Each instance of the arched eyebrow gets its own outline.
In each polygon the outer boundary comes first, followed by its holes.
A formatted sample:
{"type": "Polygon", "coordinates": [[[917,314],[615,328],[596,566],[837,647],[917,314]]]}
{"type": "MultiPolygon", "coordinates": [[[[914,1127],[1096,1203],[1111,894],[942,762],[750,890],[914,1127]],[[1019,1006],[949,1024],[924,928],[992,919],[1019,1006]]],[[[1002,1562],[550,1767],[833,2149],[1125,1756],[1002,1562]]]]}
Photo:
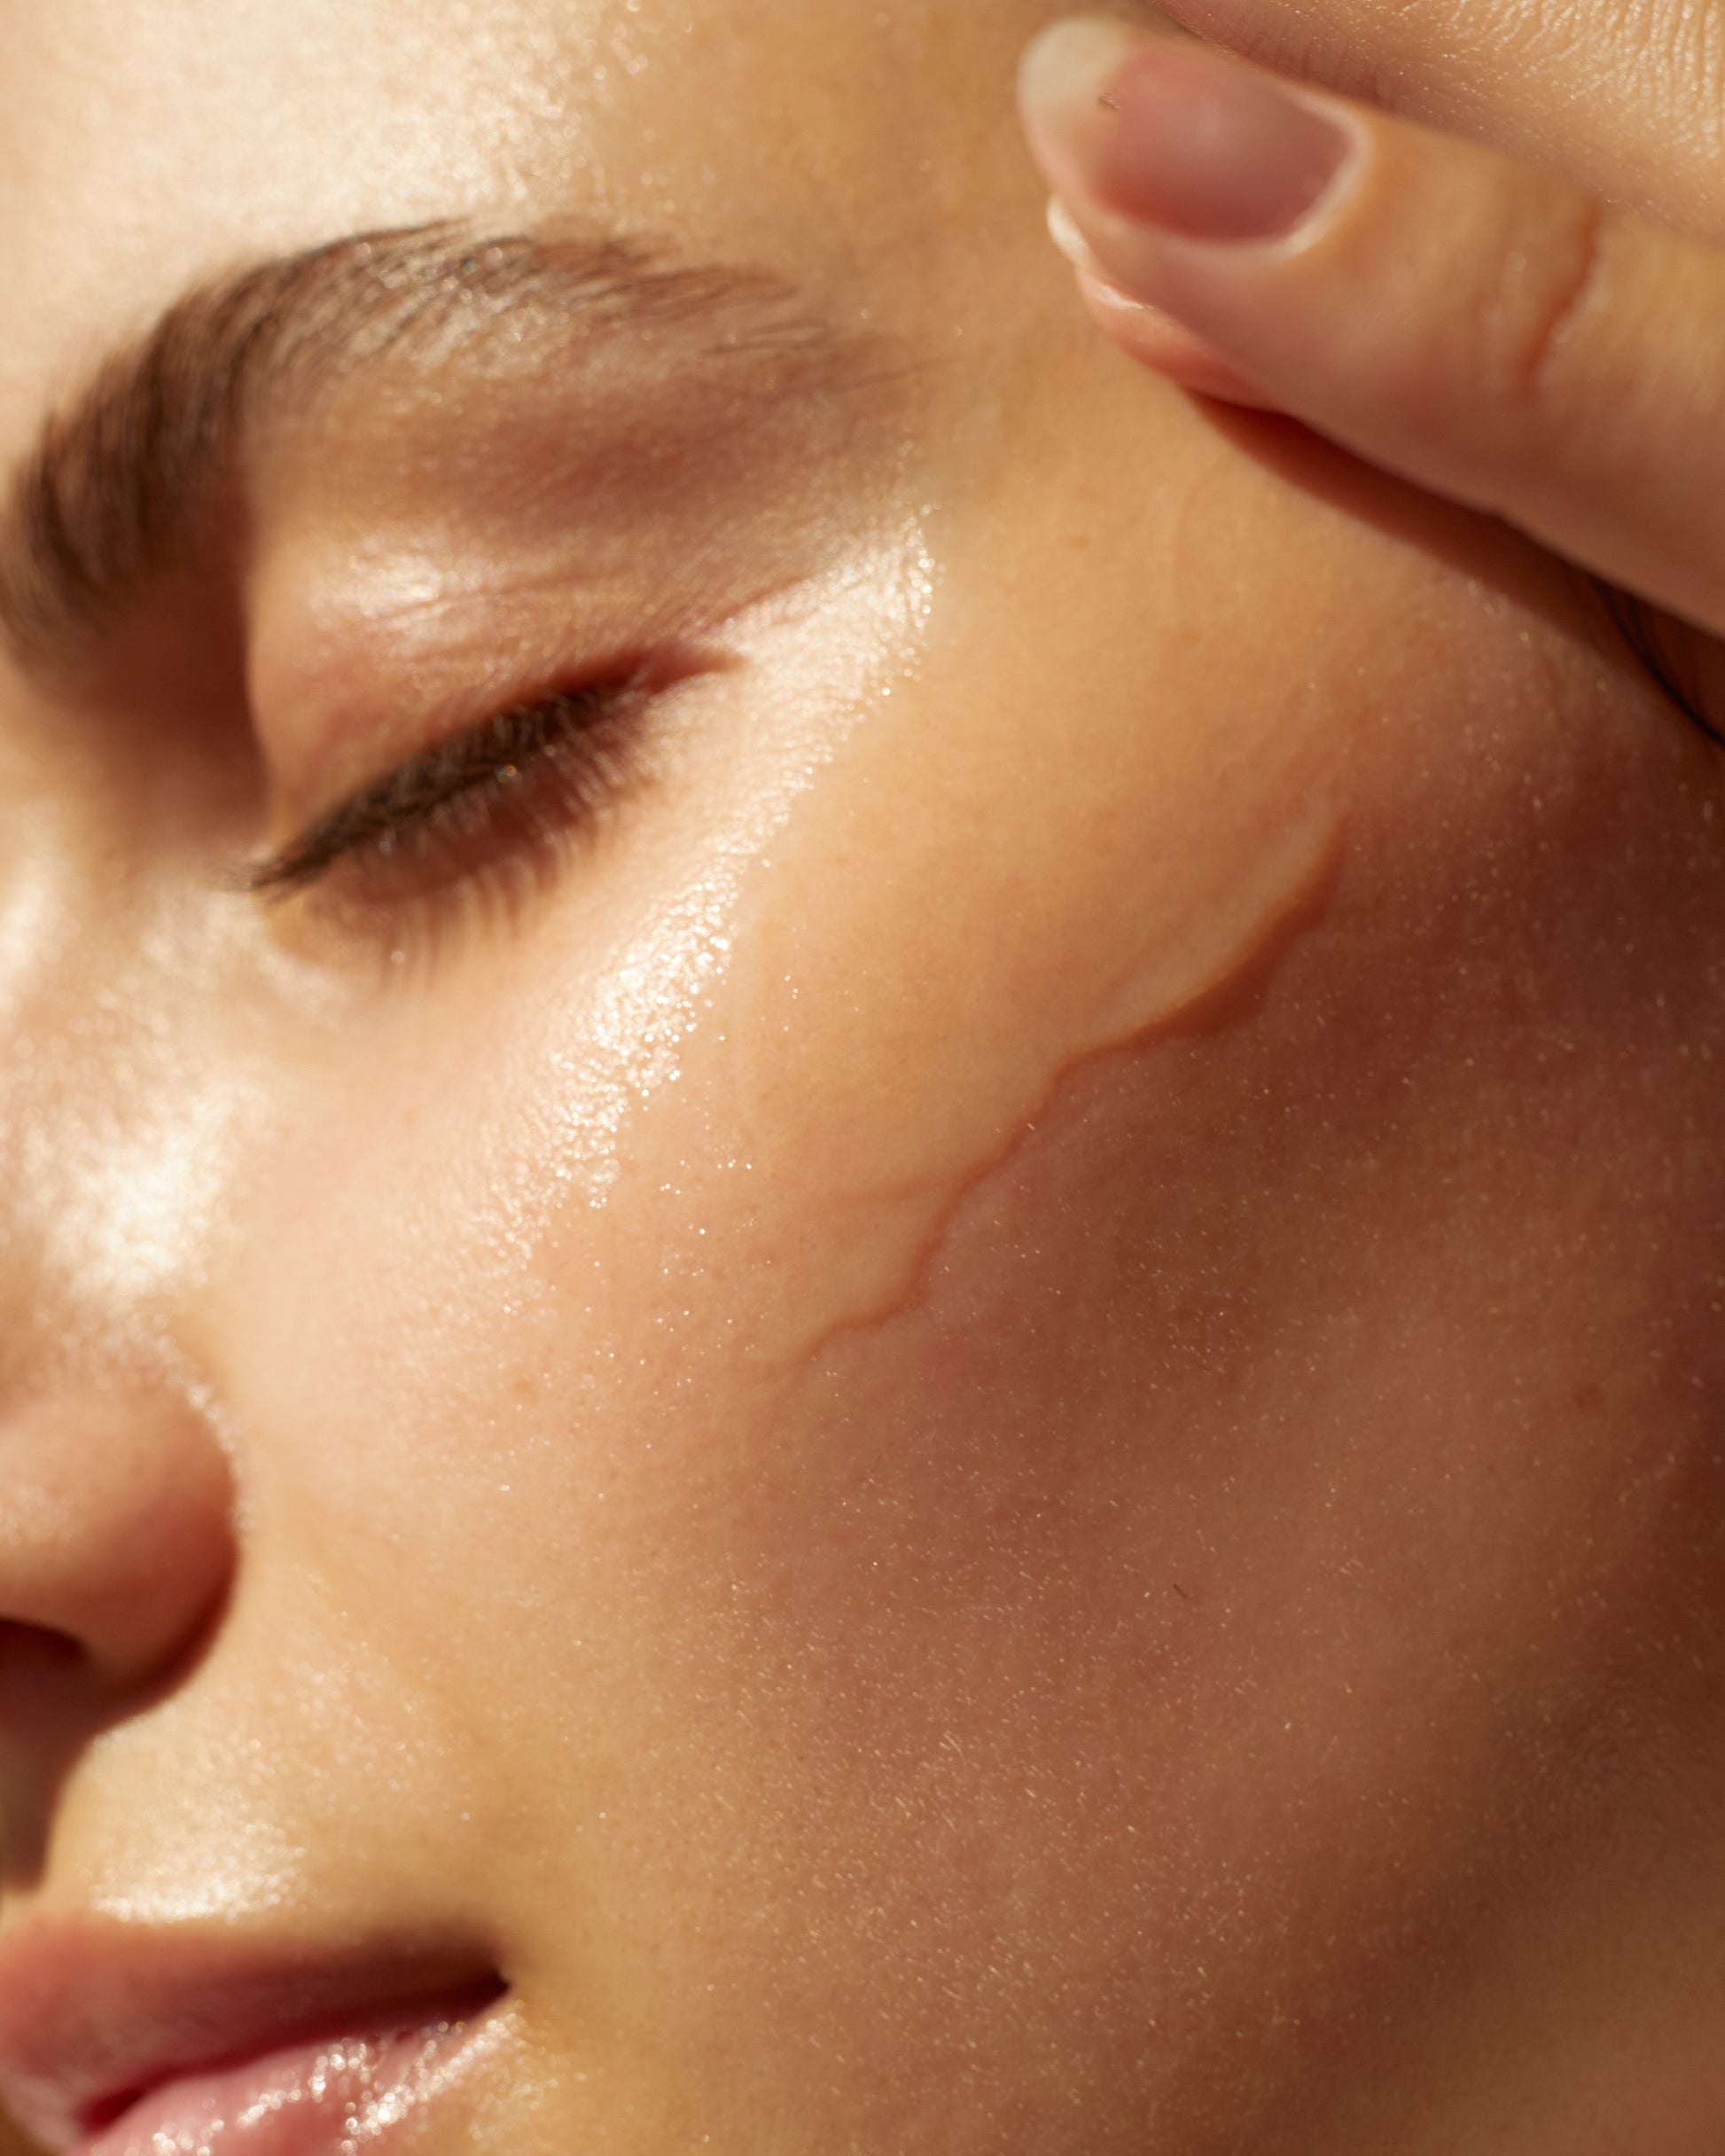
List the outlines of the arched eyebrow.
{"type": "Polygon", "coordinates": [[[50,417],[19,469],[0,516],[0,631],[25,666],[46,670],[78,653],[190,545],[213,494],[254,430],[306,410],[369,369],[422,362],[486,371],[487,353],[505,340],[515,363],[542,343],[547,362],[567,364],[571,332],[596,338],[625,328],[677,341],[685,355],[753,377],[769,395],[862,378],[867,347],[807,313],[784,281],[749,267],[683,262],[659,247],[611,237],[532,233],[486,238],[451,223],[359,233],[240,270],[186,293],[140,338],[110,355],[67,406],[50,417]]]}

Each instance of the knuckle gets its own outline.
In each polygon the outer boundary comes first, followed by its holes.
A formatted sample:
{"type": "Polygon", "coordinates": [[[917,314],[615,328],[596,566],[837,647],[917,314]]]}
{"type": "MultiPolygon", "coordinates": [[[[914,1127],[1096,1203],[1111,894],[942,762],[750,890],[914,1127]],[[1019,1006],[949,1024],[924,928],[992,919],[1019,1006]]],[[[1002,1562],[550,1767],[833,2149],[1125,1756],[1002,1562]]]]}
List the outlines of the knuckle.
{"type": "Polygon", "coordinates": [[[1587,367],[1588,333],[1596,316],[1606,305],[1612,260],[1612,223],[1602,205],[1578,196],[1557,217],[1540,217],[1506,241],[1488,274],[1475,324],[1480,390],[1489,408],[1524,441],[1531,430],[1545,439],[1568,434],[1585,422],[1593,405],[1587,367]]]}

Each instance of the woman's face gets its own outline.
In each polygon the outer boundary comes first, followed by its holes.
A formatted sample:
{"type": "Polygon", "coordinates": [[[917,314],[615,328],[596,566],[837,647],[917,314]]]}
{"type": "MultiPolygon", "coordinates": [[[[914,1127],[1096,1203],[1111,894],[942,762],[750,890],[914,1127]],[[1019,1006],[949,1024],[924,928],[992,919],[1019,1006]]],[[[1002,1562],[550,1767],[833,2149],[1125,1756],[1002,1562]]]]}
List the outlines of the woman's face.
{"type": "Polygon", "coordinates": [[[1697,2103],[1694,2031],[1720,2011],[1718,1802],[1725,875],[1714,765],[1632,674],[1576,585],[1496,528],[1424,505],[1297,435],[1154,387],[1086,332],[1011,121],[1011,71],[1039,0],[12,0],[0,78],[0,455],[20,468],[59,413],[3,556],[14,653],[0,672],[0,1360],[12,1950],[0,2004],[66,1965],[121,2030],[157,1999],[330,1976],[419,2000],[496,1979],[508,1993],[403,2135],[429,2152],[1054,2156],[1454,2149],[1531,2118],[1566,2152],[1626,2088],[1697,2103]]]}

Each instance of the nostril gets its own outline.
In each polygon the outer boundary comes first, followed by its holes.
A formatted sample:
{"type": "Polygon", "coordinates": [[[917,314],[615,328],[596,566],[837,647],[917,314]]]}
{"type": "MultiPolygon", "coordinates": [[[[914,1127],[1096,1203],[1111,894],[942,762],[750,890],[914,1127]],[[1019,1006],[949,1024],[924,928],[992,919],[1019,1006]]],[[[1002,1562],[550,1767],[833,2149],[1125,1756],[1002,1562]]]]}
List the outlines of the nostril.
{"type": "Polygon", "coordinates": [[[0,1682],[4,1682],[15,1668],[43,1665],[58,1673],[69,1667],[88,1664],[88,1652],[75,1637],[57,1629],[0,1618],[0,1682]]]}
{"type": "Polygon", "coordinates": [[[105,1730],[157,1702],[184,1677],[219,1629],[232,1586],[236,1551],[230,1465],[203,1418],[169,1389],[82,1383],[15,1400],[0,1417],[0,1813],[4,1824],[4,1883],[14,1892],[35,1880],[45,1862],[63,1781],[80,1755],[105,1730]]]}
{"type": "Polygon", "coordinates": [[[173,1399],[131,1396],[35,1401],[0,1423],[0,1688],[15,1711],[28,1693],[42,1693],[38,1707],[73,1691],[115,1696],[152,1686],[191,1651],[224,1601],[233,1570],[232,1488],[228,1461],[200,1418],[173,1399]]]}
{"type": "MultiPolygon", "coordinates": [[[[143,1709],[176,1686],[201,1656],[219,1626],[225,1605],[225,1591],[205,1608],[201,1621],[186,1630],[176,1652],[147,1672],[147,1682],[118,1682],[86,1644],[63,1629],[0,1619],[0,1890],[16,1892],[35,1883],[42,1870],[62,1781],[77,1758],[105,1729],[143,1709]]],[[[0,2131],[0,2156],[8,2156],[4,2131],[0,2131]]]]}
{"type": "Polygon", "coordinates": [[[75,1712],[74,1700],[94,1690],[95,1679],[89,1652],[71,1635],[48,1628],[10,1621],[0,1621],[0,1733],[39,1727],[45,1721],[75,1712]]]}
{"type": "Polygon", "coordinates": [[[0,1621],[0,1881],[10,1891],[29,1883],[40,1871],[59,1785],[69,1763],[97,1732],[104,1719],[96,1701],[101,1685],[86,1648],[65,1632],[12,1621],[0,1621]]]}

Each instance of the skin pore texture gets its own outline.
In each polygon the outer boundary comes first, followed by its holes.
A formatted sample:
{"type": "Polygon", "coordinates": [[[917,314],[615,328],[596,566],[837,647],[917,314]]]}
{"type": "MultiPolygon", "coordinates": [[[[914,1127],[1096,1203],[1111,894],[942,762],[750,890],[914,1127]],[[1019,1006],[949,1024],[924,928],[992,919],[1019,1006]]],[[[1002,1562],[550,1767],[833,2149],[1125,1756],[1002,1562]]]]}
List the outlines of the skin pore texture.
{"type": "Polygon", "coordinates": [[[1725,840],[1718,762],[1635,674],[1580,582],[1492,525],[1428,504],[1277,423],[1189,402],[1096,341],[1052,249],[1011,106],[1017,53],[1051,11],[1013,0],[492,0],[456,11],[384,0],[7,0],[0,11],[0,456],[22,469],[45,419],[191,289],[362,233],[456,232],[541,249],[502,306],[463,295],[472,266],[388,270],[418,322],[244,397],[176,545],[100,619],[50,622],[13,565],[14,649],[0,667],[0,1676],[9,1896],[0,1941],[60,1927],[321,1963],[384,1949],[506,1983],[486,2042],[401,2144],[520,2156],[1334,2156],[1715,2154],[1725,2129],[1723,1730],[1725,840]],[[552,846],[419,879],[382,855],[266,901],[233,868],[435,742],[535,697],[641,675],[623,780],[552,846]],[[648,307],[574,297],[555,267],[613,241],[723,284],[648,307]]]}

